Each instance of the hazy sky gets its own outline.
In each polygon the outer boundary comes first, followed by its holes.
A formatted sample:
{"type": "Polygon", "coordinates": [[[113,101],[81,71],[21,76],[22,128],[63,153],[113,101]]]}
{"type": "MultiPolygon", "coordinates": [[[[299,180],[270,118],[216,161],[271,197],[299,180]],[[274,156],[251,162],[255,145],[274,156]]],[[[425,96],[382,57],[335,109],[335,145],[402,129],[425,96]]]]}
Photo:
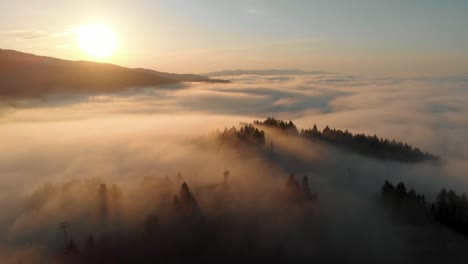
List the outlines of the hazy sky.
{"type": "Polygon", "coordinates": [[[82,25],[100,23],[112,29],[118,36],[118,51],[104,61],[134,67],[143,67],[166,71],[198,73],[226,69],[241,68],[255,69],[270,68],[297,68],[307,70],[322,70],[358,74],[401,75],[455,75],[468,72],[468,0],[381,0],[298,0],[226,1],[216,0],[194,1],[171,0],[125,1],[118,0],[106,1],[83,0],[78,1],[38,0],[2,1],[0,31],[0,48],[12,49],[68,59],[92,59],[79,49],[77,37],[73,29],[82,25]]]}

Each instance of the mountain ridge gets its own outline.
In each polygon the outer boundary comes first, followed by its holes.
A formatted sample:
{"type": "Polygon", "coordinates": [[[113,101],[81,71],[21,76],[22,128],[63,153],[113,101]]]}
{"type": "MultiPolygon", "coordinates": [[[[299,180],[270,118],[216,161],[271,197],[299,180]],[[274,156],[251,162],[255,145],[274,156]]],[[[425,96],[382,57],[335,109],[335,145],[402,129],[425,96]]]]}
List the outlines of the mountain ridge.
{"type": "Polygon", "coordinates": [[[224,83],[230,81],[213,79],[193,74],[180,74],[160,72],[148,69],[136,68],[129,68],[113,64],[88,61],[75,61],[31,54],[13,50],[0,49],[0,97],[24,98],[39,97],[45,94],[64,91],[69,92],[115,92],[130,88],[142,87],[161,86],[175,84],[182,82],[217,82],[224,83]]]}

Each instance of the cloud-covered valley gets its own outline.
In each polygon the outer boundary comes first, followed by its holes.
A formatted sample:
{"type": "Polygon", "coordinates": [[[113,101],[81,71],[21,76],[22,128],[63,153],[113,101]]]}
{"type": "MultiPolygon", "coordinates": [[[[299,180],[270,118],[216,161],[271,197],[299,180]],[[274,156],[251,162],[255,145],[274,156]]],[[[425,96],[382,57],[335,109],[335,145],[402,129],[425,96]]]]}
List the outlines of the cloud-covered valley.
{"type": "MultiPolygon", "coordinates": [[[[77,205],[76,211],[64,209],[57,197],[52,197],[45,207],[38,211],[23,209],[24,200],[45,184],[51,184],[59,190],[62,183],[77,182],[77,188],[70,190],[69,203],[77,203],[87,181],[100,181],[121,186],[131,197],[135,197],[140,182],[147,176],[174,178],[180,170],[191,187],[220,182],[223,169],[229,169],[233,182],[237,181],[245,197],[257,197],[256,191],[267,193],[284,183],[290,173],[309,176],[311,188],[319,194],[323,215],[317,221],[323,224],[312,231],[324,245],[313,247],[312,252],[340,250],[353,261],[369,261],[373,258],[352,252],[362,246],[368,248],[377,260],[389,249],[416,258],[399,243],[407,237],[397,228],[386,229],[388,223],[383,214],[372,211],[372,200],[385,180],[395,182],[402,181],[425,195],[431,203],[442,186],[462,193],[467,191],[468,148],[468,76],[419,78],[380,78],[334,74],[312,74],[308,75],[256,75],[222,76],[233,83],[186,83],[162,89],[138,88],[111,94],[54,94],[32,99],[4,99],[0,104],[0,176],[0,204],[1,210],[0,229],[0,256],[15,259],[8,251],[33,256],[43,251],[37,245],[58,243],[56,225],[60,221],[70,218],[72,223],[79,222],[83,208],[77,205]],[[440,165],[422,164],[406,164],[363,157],[320,144],[288,138],[266,129],[266,142],[274,141],[279,156],[271,157],[254,152],[240,153],[234,150],[220,150],[211,140],[215,131],[270,116],[293,121],[300,128],[309,128],[316,124],[321,129],[327,126],[404,142],[439,156],[443,161],[440,165]]],[[[292,238],[291,247],[286,251],[293,252],[300,261],[306,259],[307,253],[299,248],[303,241],[292,238]]],[[[135,200],[128,198],[128,214],[138,212],[135,200]]],[[[278,198],[271,198],[269,202],[257,202],[266,215],[270,204],[278,198]]],[[[272,228],[285,227],[278,223],[270,223],[272,228]]],[[[385,261],[402,260],[395,256],[385,261]]],[[[283,235],[278,231],[272,241],[283,235]]],[[[132,217],[126,216],[127,221],[137,221],[132,217]]],[[[251,209],[242,207],[243,214],[251,209]]],[[[76,237],[83,230],[76,229],[76,237]]]]}
{"type": "MultiPolygon", "coordinates": [[[[124,115],[128,119],[170,115],[175,116],[187,115],[192,116],[203,115],[205,120],[209,120],[211,116],[226,116],[238,122],[249,122],[253,119],[273,116],[282,119],[292,119],[303,128],[309,127],[315,123],[322,127],[326,125],[356,132],[362,132],[408,142],[445,157],[463,158],[466,154],[458,146],[464,142],[452,142],[455,138],[462,141],[467,136],[462,133],[468,122],[464,117],[467,111],[466,99],[468,76],[429,78],[372,78],[368,77],[326,74],[320,75],[223,76],[234,83],[189,83],[168,87],[164,89],[139,88],[113,94],[55,94],[36,99],[7,100],[2,103],[0,119],[4,128],[14,123],[26,124],[30,122],[103,118],[112,120],[124,115]]],[[[220,128],[233,123],[213,125],[220,128]]]]}

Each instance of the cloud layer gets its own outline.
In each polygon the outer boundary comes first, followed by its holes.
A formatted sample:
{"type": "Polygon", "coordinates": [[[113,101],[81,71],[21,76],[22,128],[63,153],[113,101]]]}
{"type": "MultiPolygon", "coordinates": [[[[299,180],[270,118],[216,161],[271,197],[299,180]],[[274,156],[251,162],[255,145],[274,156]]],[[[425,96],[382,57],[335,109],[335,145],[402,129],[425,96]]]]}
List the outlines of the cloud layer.
{"type": "MultiPolygon", "coordinates": [[[[18,213],[23,197],[48,181],[57,184],[75,180],[99,179],[112,183],[119,183],[130,188],[146,176],[174,175],[182,170],[193,183],[207,184],[218,181],[222,170],[226,167],[243,179],[261,179],[255,175],[271,175],[280,182],[290,172],[309,175],[314,189],[318,191],[332,223],[323,234],[331,245],[339,239],[330,234],[339,229],[343,239],[350,241],[356,237],[356,231],[348,230],[332,216],[339,211],[332,208],[361,208],[356,211],[341,212],[361,230],[372,224],[372,230],[377,232],[385,222],[360,223],[361,218],[369,205],[367,201],[374,195],[385,179],[396,181],[403,180],[432,199],[435,193],[443,186],[462,192],[468,190],[466,175],[468,161],[467,148],[468,80],[466,76],[447,78],[372,78],[334,74],[316,75],[224,76],[234,82],[226,84],[190,83],[181,88],[160,90],[150,88],[130,90],[114,94],[99,94],[75,96],[68,94],[55,94],[40,99],[3,101],[0,113],[0,136],[3,140],[0,149],[0,204],[2,209],[0,223],[2,234],[0,247],[29,236],[23,230],[35,230],[27,224],[28,213],[18,213]],[[273,133],[267,133],[267,140],[274,138],[276,147],[284,154],[275,160],[214,151],[208,143],[213,131],[263,118],[269,116],[292,120],[304,129],[316,124],[321,128],[326,125],[359,133],[376,134],[382,137],[405,142],[438,155],[446,161],[441,166],[400,164],[364,158],[305,142],[284,139],[273,133]]],[[[361,243],[376,244],[383,247],[375,238],[366,237],[361,243]]],[[[34,255],[37,249],[21,248],[21,252],[34,255]]],[[[398,248],[398,238],[388,234],[381,234],[395,240],[394,247],[398,248]]]]}

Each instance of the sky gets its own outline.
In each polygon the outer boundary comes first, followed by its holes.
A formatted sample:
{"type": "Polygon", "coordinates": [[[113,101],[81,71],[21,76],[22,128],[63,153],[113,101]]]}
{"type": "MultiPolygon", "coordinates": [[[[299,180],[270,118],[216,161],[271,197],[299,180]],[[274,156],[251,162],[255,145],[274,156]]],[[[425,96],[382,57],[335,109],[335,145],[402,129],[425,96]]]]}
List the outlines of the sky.
{"type": "Polygon", "coordinates": [[[463,0],[438,1],[434,0],[391,1],[357,0],[309,0],[222,1],[216,0],[192,1],[175,0],[167,1],[121,1],[117,0],[109,1],[60,1],[56,0],[26,1],[19,0],[2,2],[0,32],[0,48],[17,50],[43,55],[75,60],[96,60],[80,50],[76,28],[85,25],[101,24],[112,30],[117,36],[117,48],[115,54],[101,61],[132,67],[143,67],[162,71],[200,73],[228,69],[239,69],[294,68],[306,70],[320,70],[343,73],[367,75],[417,76],[458,75],[468,72],[468,2],[463,0]]]}

